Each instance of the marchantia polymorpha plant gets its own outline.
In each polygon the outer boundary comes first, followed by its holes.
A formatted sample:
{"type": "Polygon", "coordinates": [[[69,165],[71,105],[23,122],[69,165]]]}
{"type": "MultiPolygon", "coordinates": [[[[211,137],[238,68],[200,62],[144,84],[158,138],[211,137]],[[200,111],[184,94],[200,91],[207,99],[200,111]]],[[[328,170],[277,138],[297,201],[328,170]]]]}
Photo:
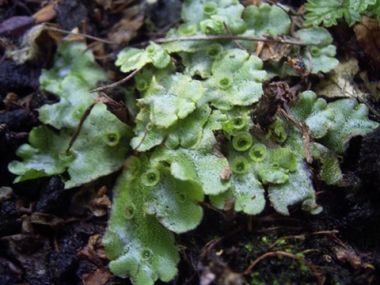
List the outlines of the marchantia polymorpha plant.
{"type": "MultiPolygon", "coordinates": [[[[291,36],[304,44],[289,47],[283,58],[264,60],[255,54],[257,42],[240,40],[203,40],[171,41],[162,44],[150,43],[145,49],[127,48],[119,53],[116,63],[122,72],[139,71],[125,97],[136,113],[134,126],[128,126],[121,122],[101,103],[96,103],[69,153],[67,147],[86,109],[95,102],[95,95],[89,91],[105,76],[84,44],[66,43],[60,46],[53,69],[44,71],[40,79],[41,88],[59,97],[59,103],[44,106],[38,111],[42,125],[32,130],[28,142],[17,151],[21,161],[12,162],[9,166],[10,171],[17,175],[16,181],[67,173],[66,188],[78,186],[123,168],[115,186],[112,211],[104,241],[112,272],[121,277],[128,277],[137,285],[153,284],[156,280],[169,281],[176,276],[179,257],[174,235],[195,229],[203,219],[203,210],[200,204],[207,198],[216,207],[222,209],[232,200],[234,210],[249,215],[259,215],[268,204],[283,215],[289,215],[288,206],[300,204],[305,211],[316,214],[323,210],[317,203],[312,180],[313,174],[305,156],[318,161],[320,166],[318,178],[327,184],[339,185],[342,179],[339,160],[352,136],[365,135],[379,125],[368,119],[367,107],[353,99],[344,99],[328,102],[311,91],[305,90],[289,103],[287,117],[275,113],[268,126],[261,126],[252,122],[257,106],[264,97],[263,83],[275,77],[300,76],[287,63],[287,56],[295,56],[304,62],[308,74],[331,71],[337,64],[332,38],[326,29],[316,27],[299,29],[291,36]],[[307,130],[310,141],[305,143],[303,130],[307,130]]],[[[272,38],[290,36],[291,19],[283,9],[266,4],[245,7],[235,0],[193,0],[183,3],[182,23],[168,32],[167,38],[176,38],[216,35],[231,35],[266,37],[272,38]]]]}

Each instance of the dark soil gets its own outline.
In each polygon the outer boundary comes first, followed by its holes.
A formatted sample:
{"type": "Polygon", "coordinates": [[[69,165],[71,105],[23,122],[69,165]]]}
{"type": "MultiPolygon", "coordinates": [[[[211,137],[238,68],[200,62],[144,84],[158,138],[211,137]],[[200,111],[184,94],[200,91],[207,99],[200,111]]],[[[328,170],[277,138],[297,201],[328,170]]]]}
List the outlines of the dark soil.
{"type": "MultiPolygon", "coordinates": [[[[307,215],[297,207],[291,208],[291,217],[278,216],[271,208],[257,217],[249,218],[231,213],[223,214],[205,206],[205,219],[197,230],[177,237],[181,255],[178,277],[170,284],[248,284],[318,284],[380,284],[380,212],[380,128],[366,137],[354,139],[343,160],[346,187],[328,187],[315,181],[319,203],[325,210],[317,216],[307,215]]],[[[11,183],[14,178],[7,170],[8,163],[16,158],[15,150],[26,141],[28,133],[38,122],[36,108],[53,100],[48,95],[40,93],[38,79],[42,68],[48,65],[51,59],[47,58],[43,63],[19,64],[7,59],[0,60],[0,187],[12,187],[0,191],[0,285],[28,284],[32,285],[125,284],[130,282],[111,276],[107,269],[107,261],[100,243],[101,237],[105,230],[109,209],[100,202],[112,198],[111,192],[102,190],[112,188],[115,176],[108,177],[89,186],[78,189],[65,190],[59,177],[55,177],[16,184],[11,183]]],[[[99,3],[108,1],[64,0],[59,3],[56,17],[51,21],[68,30],[78,26],[85,27],[88,34],[106,39],[109,30],[125,15],[123,11],[110,11],[99,3]]],[[[18,0],[14,1],[0,1],[0,32],[8,40],[17,43],[17,39],[31,23],[28,19],[8,20],[20,16],[29,17],[40,9],[41,1],[18,0]]],[[[180,1],[167,0],[150,7],[143,3],[138,4],[141,13],[145,13],[146,24],[141,28],[131,43],[136,44],[149,38],[153,26],[155,34],[159,34],[178,21],[180,1]]],[[[355,43],[352,31],[346,26],[332,30],[341,58],[353,54],[360,62],[361,69],[374,71],[374,67],[355,43]],[[353,43],[347,51],[348,40],[353,43]]],[[[120,47],[105,46],[103,52],[109,55],[106,60],[100,56],[99,63],[109,70],[114,55],[120,47]]],[[[298,8],[304,1],[283,1],[298,8]]],[[[126,1],[126,9],[137,1],[126,1]]],[[[119,79],[123,75],[115,75],[113,79],[119,79]]]]}

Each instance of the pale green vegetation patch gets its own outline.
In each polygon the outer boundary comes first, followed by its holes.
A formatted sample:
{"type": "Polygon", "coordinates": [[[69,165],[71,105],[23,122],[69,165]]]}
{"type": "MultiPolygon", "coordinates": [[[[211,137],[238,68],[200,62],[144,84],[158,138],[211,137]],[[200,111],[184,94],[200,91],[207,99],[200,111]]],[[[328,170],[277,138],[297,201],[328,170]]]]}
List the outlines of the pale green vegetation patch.
{"type": "Polygon", "coordinates": [[[57,54],[55,63],[52,69],[43,72],[40,79],[42,89],[59,97],[59,102],[49,105],[45,105],[39,109],[39,117],[43,125],[32,130],[29,135],[29,144],[22,145],[16,152],[23,161],[14,161],[9,166],[9,170],[17,175],[16,182],[65,173],[69,173],[69,179],[65,181],[66,188],[78,186],[115,171],[123,165],[128,149],[128,138],[130,134],[130,128],[120,121],[116,116],[109,112],[104,104],[96,103],[87,119],[84,123],[78,137],[69,151],[68,149],[70,140],[74,134],[85,111],[90,105],[95,103],[95,95],[89,91],[96,86],[97,81],[105,79],[104,73],[95,63],[91,52],[87,51],[85,44],[73,43],[65,43],[60,48],[57,54]]]}
{"type": "MultiPolygon", "coordinates": [[[[259,215],[268,205],[282,215],[289,215],[289,207],[299,204],[308,213],[317,214],[322,211],[316,200],[313,180],[317,178],[327,184],[338,185],[343,180],[339,162],[352,137],[366,135],[379,125],[368,119],[368,108],[354,99],[341,99],[329,102],[310,91],[305,91],[279,105],[287,115],[274,112],[267,125],[261,125],[251,119],[258,113],[259,104],[266,100],[263,84],[270,79],[286,76],[298,76],[296,80],[303,80],[301,76],[329,72],[337,66],[336,51],[331,35],[326,29],[318,27],[306,27],[291,33],[291,20],[283,8],[266,4],[245,7],[236,0],[209,1],[193,0],[184,2],[182,13],[182,24],[168,32],[167,36],[171,41],[160,45],[152,41],[145,49],[127,48],[119,53],[116,64],[123,73],[138,71],[132,82],[127,101],[132,105],[136,115],[132,126],[125,125],[101,103],[94,104],[96,94],[90,92],[105,76],[83,44],[65,43],[59,48],[53,68],[44,71],[40,79],[42,90],[56,95],[60,101],[51,105],[45,105],[39,111],[40,120],[43,124],[30,132],[28,144],[21,146],[17,153],[22,161],[14,161],[9,166],[10,171],[17,175],[16,182],[47,176],[68,174],[69,178],[65,183],[66,188],[78,186],[124,168],[115,186],[112,211],[104,241],[112,272],[121,277],[129,277],[135,285],[149,285],[158,280],[168,282],[176,276],[179,257],[174,235],[196,229],[203,219],[202,204],[211,201],[212,205],[223,210],[232,205],[235,211],[250,215],[259,215]],[[256,41],[227,39],[232,35],[266,37],[275,41],[279,36],[290,38],[298,44],[289,47],[289,53],[274,61],[255,55],[256,41]],[[292,55],[305,64],[305,75],[289,69],[287,55],[292,55]],[[225,39],[176,41],[175,37],[204,36],[225,35],[225,39]],[[93,106],[70,150],[68,148],[84,113],[93,106]],[[311,168],[311,160],[317,161],[318,168],[311,168]]],[[[314,1],[308,1],[307,12],[313,10],[314,1]]],[[[360,11],[368,7],[363,0],[363,5],[354,8],[360,11]]],[[[344,17],[356,18],[346,13],[344,17]]]]}

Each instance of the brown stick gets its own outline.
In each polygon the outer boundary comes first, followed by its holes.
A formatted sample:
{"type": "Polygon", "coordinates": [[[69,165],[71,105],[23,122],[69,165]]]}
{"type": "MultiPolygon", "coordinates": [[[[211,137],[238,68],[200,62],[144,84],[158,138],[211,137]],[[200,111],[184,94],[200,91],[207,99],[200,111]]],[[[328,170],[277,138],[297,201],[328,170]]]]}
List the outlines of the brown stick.
{"type": "Polygon", "coordinates": [[[268,252],[260,256],[253,261],[251,263],[244,271],[243,274],[245,275],[250,274],[253,268],[261,261],[269,257],[275,257],[282,256],[286,257],[299,261],[303,261],[303,258],[297,256],[293,254],[283,251],[270,251],[272,252],[268,252]]]}
{"type": "Polygon", "coordinates": [[[80,133],[80,132],[85,121],[90,114],[96,103],[97,102],[93,103],[84,111],[84,112],[82,116],[78,126],[75,132],[71,138],[68,148],[66,150],[66,154],[68,154],[70,150],[77,138],[80,133]]]}
{"type": "MultiPolygon", "coordinates": [[[[225,28],[229,35],[233,35],[232,31],[231,30],[228,25],[225,22],[223,23],[225,28]]],[[[243,50],[247,50],[238,42],[240,41],[234,40],[234,42],[238,48],[242,49],[243,50]]]]}
{"type": "Polygon", "coordinates": [[[108,44],[115,44],[114,42],[104,39],[94,36],[86,34],[85,33],[73,32],[66,30],[54,27],[47,25],[46,24],[44,28],[47,30],[53,31],[65,34],[79,35],[89,39],[108,44]]]}
{"type": "Polygon", "coordinates": [[[306,160],[309,164],[313,162],[313,160],[310,148],[311,139],[307,125],[304,123],[299,122],[289,115],[283,108],[279,108],[279,111],[286,119],[292,123],[301,131],[302,135],[303,143],[304,153],[306,160]]]}
{"type": "MultiPolygon", "coordinates": [[[[272,251],[264,254],[260,256],[253,261],[251,263],[246,270],[244,270],[243,274],[246,275],[250,274],[255,266],[260,262],[265,259],[269,257],[277,257],[282,256],[290,258],[304,264],[308,266],[310,270],[316,279],[318,284],[323,284],[323,280],[320,275],[316,266],[306,261],[302,256],[298,256],[284,251],[272,251]]],[[[305,253],[306,251],[302,252],[305,253]]]]}
{"type": "Polygon", "coordinates": [[[133,149],[137,151],[140,146],[141,146],[145,139],[148,133],[148,131],[147,127],[145,127],[144,134],[142,138],[141,139],[141,140],[138,145],[134,148],[133,149]]]}
{"type": "Polygon", "coordinates": [[[159,38],[151,41],[158,43],[182,42],[185,41],[202,41],[225,40],[230,40],[237,41],[235,40],[246,41],[267,42],[274,43],[272,42],[278,43],[295,45],[302,46],[307,46],[313,44],[306,44],[302,42],[293,40],[289,40],[276,38],[271,38],[251,36],[228,35],[198,35],[200,36],[177,37],[163,38],[159,38]]]}
{"type": "Polygon", "coordinates": [[[124,78],[118,81],[111,84],[99,87],[90,91],[93,93],[94,92],[102,92],[106,90],[114,88],[128,81],[136,75],[142,68],[138,68],[129,74],[124,78]]]}

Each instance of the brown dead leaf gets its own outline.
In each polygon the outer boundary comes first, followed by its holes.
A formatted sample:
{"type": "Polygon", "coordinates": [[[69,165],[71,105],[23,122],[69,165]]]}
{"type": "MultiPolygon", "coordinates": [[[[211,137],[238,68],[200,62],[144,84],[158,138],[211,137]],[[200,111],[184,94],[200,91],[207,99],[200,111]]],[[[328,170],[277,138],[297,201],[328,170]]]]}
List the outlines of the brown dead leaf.
{"type": "Polygon", "coordinates": [[[91,43],[88,43],[88,48],[92,51],[94,55],[97,60],[102,60],[106,61],[107,57],[105,45],[103,42],[95,41],[91,43]]]}
{"type": "Polygon", "coordinates": [[[78,255],[84,257],[88,258],[90,260],[94,258],[95,255],[96,257],[95,248],[99,240],[99,235],[95,234],[97,235],[90,236],[88,242],[86,246],[78,252],[78,255]]]}
{"type": "Polygon", "coordinates": [[[76,215],[81,215],[89,211],[94,215],[98,217],[100,216],[104,216],[107,212],[111,204],[111,200],[102,198],[102,196],[106,195],[107,187],[104,186],[99,188],[94,186],[90,184],[80,189],[73,197],[70,206],[70,212],[76,215]]]}
{"type": "Polygon", "coordinates": [[[130,40],[136,36],[137,32],[142,26],[144,22],[144,17],[141,10],[140,6],[136,5],[129,8],[124,11],[122,19],[113,26],[108,34],[108,39],[118,45],[123,45],[127,44],[130,40]]]}
{"type": "Polygon", "coordinates": [[[32,62],[34,63],[39,62],[43,63],[48,61],[52,57],[53,53],[53,48],[55,44],[55,39],[51,38],[49,34],[45,29],[44,23],[33,27],[26,32],[22,37],[17,47],[8,48],[6,51],[6,56],[12,59],[16,62],[20,64],[27,62],[32,62]]]}
{"type": "Polygon", "coordinates": [[[354,27],[354,31],[357,39],[360,44],[369,58],[371,58],[376,65],[380,68],[380,27],[378,22],[374,19],[364,16],[361,22],[354,27]]]}
{"type": "Polygon", "coordinates": [[[125,104],[121,102],[116,101],[103,92],[101,92],[100,96],[96,99],[97,101],[105,104],[110,112],[114,114],[117,118],[123,122],[128,124],[129,122],[130,117],[128,113],[128,110],[125,104]]]}
{"type": "Polygon", "coordinates": [[[103,186],[97,191],[95,195],[90,201],[88,206],[94,216],[99,217],[105,216],[106,215],[108,210],[111,208],[112,204],[111,200],[109,198],[106,194],[108,191],[107,187],[103,186]]]}
{"type": "Polygon", "coordinates": [[[54,228],[59,227],[59,226],[64,224],[65,222],[63,219],[53,215],[45,213],[35,212],[30,216],[30,221],[32,224],[45,225],[54,228]]]}
{"type": "Polygon", "coordinates": [[[253,121],[258,124],[264,128],[266,128],[271,124],[272,124],[278,111],[280,107],[286,103],[290,103],[297,98],[295,90],[290,88],[287,82],[283,81],[278,81],[264,84],[264,95],[256,107],[254,112],[253,121]]]}
{"type": "Polygon", "coordinates": [[[101,242],[101,238],[100,235],[95,234],[97,235],[90,236],[90,237],[86,246],[78,252],[78,256],[85,258],[93,263],[98,265],[99,266],[103,265],[102,264],[102,260],[107,258],[105,253],[104,248],[101,242]]]}
{"type": "Polygon", "coordinates": [[[334,249],[336,257],[338,260],[344,263],[348,263],[353,267],[351,268],[357,269],[361,267],[362,265],[362,261],[360,257],[358,256],[354,250],[350,248],[336,247],[334,249]]]}
{"type": "Polygon", "coordinates": [[[124,45],[128,43],[133,37],[135,37],[137,31],[142,25],[143,21],[143,17],[141,16],[133,20],[123,19],[113,26],[108,36],[109,40],[113,42],[118,45],[124,44],[124,45]]]}
{"type": "Polygon", "coordinates": [[[289,45],[278,43],[265,43],[261,49],[259,54],[260,58],[264,61],[268,61],[269,60],[277,62],[284,58],[288,57],[288,54],[289,56],[291,50],[291,46],[289,45]]]}
{"type": "Polygon", "coordinates": [[[348,60],[339,64],[329,75],[328,79],[322,81],[317,87],[317,92],[319,95],[331,98],[343,97],[364,98],[365,94],[354,84],[354,79],[355,75],[359,72],[359,67],[358,62],[354,57],[348,60]]]}
{"type": "Polygon", "coordinates": [[[101,217],[105,216],[112,205],[111,201],[106,194],[108,191],[107,187],[104,186],[100,188],[88,188],[84,187],[79,192],[75,194],[71,203],[70,211],[78,215],[82,214],[86,211],[90,210],[92,214],[96,217],[101,217]]]}
{"type": "Polygon", "coordinates": [[[10,110],[13,107],[18,105],[18,96],[17,94],[13,92],[8,92],[10,93],[7,93],[5,98],[3,100],[4,105],[6,110],[10,110]]]}
{"type": "Polygon", "coordinates": [[[96,271],[89,273],[84,274],[82,277],[82,281],[84,285],[103,285],[107,283],[108,281],[112,276],[110,272],[107,269],[103,268],[98,268],[96,271]]]}
{"type": "Polygon", "coordinates": [[[380,100],[380,81],[371,81],[369,78],[368,72],[366,71],[361,71],[359,74],[359,76],[362,80],[365,87],[369,94],[369,96],[372,101],[379,102],[380,100]]]}
{"type": "Polygon", "coordinates": [[[22,232],[27,233],[34,233],[35,231],[35,225],[38,225],[47,226],[54,229],[59,227],[64,224],[65,224],[65,220],[63,220],[63,219],[50,214],[38,212],[35,212],[30,215],[25,214],[21,216],[22,226],[22,232]]]}
{"type": "Polygon", "coordinates": [[[36,23],[40,23],[47,22],[55,18],[56,14],[56,4],[57,3],[53,2],[44,7],[40,10],[36,12],[33,16],[34,20],[35,18],[36,23]]]}
{"type": "Polygon", "coordinates": [[[100,197],[94,199],[91,204],[90,207],[94,215],[94,216],[99,217],[105,216],[107,212],[107,210],[111,208],[112,204],[108,196],[104,195],[100,197]]]}

